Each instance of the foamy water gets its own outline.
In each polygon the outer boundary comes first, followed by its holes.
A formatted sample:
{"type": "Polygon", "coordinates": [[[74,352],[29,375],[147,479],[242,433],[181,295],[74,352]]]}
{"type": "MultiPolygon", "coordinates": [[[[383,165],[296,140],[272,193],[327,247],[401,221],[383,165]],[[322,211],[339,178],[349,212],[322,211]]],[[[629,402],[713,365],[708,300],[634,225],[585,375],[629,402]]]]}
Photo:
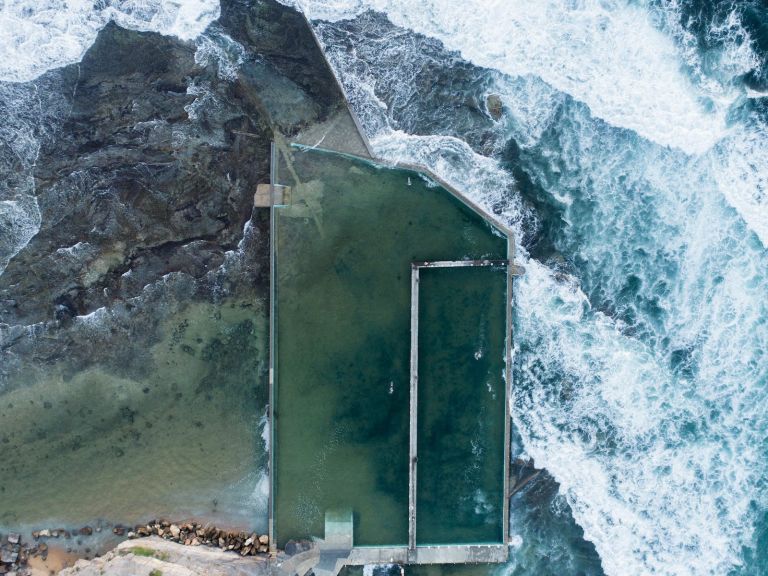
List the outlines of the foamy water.
{"type": "Polygon", "coordinates": [[[408,0],[302,0],[300,4],[309,17],[333,21],[353,17],[367,9],[384,12],[394,24],[441,40],[450,49],[459,51],[464,58],[480,66],[497,69],[512,76],[535,75],[556,88],[587,104],[595,115],[618,127],[628,128],[653,141],[695,153],[705,151],[726,133],[725,110],[737,95],[725,93],[698,94],[689,77],[682,73],[680,55],[675,43],[652,24],[647,11],[636,5],[618,1],[607,2],[591,1],[586,2],[479,0],[464,2],[434,0],[424,1],[416,11],[408,0]]]}
{"type": "Polygon", "coordinates": [[[126,28],[177,36],[184,40],[192,40],[202,33],[209,24],[220,16],[219,0],[110,0],[104,3],[95,3],[91,0],[8,0],[0,5],[0,66],[0,80],[22,82],[31,80],[48,70],[77,62],[93,43],[99,31],[111,20],[126,28]]]}
{"type": "MultiPolygon", "coordinates": [[[[513,137],[522,148],[522,162],[536,186],[557,205],[564,227],[554,235],[555,246],[576,268],[530,260],[523,249],[519,256],[529,272],[516,286],[518,362],[514,410],[527,453],[554,475],[586,538],[594,543],[608,574],[726,574],[744,564],[743,548],[753,547],[758,510],[767,505],[768,458],[759,448],[767,429],[764,354],[768,340],[764,296],[768,291],[766,243],[767,239],[765,127],[755,119],[725,121],[725,112],[747,96],[745,89],[724,80],[754,64],[754,55],[743,42],[726,44],[715,65],[705,63],[676,23],[675,4],[659,17],[619,3],[580,3],[570,12],[548,3],[492,9],[449,2],[427,3],[427,11],[408,10],[404,2],[303,2],[308,15],[335,21],[372,9],[384,11],[394,23],[438,38],[466,58],[505,73],[488,73],[489,91],[501,94],[507,114],[495,131],[513,137]],[[591,30],[596,40],[589,43],[580,28],[591,30]],[[518,54],[511,65],[505,56],[518,54]]],[[[407,78],[427,60],[418,43],[400,33],[384,32],[381,47],[350,50],[333,44],[333,24],[317,23],[321,40],[378,154],[388,159],[421,162],[492,210],[502,212],[509,222],[520,225],[523,209],[510,176],[496,161],[478,154],[455,136],[413,136],[391,127],[427,113],[397,77],[407,78]],[[388,70],[376,68],[384,50],[401,50],[399,61],[388,55],[388,70]],[[389,107],[399,101],[411,102],[409,107],[389,107]]],[[[711,33],[728,37],[739,25],[734,21],[711,33]]]]}
{"type": "MultiPolygon", "coordinates": [[[[761,65],[737,16],[733,16],[710,30],[712,35],[725,41],[725,48],[716,54],[707,54],[707,65],[696,50],[695,39],[680,26],[680,6],[675,2],[652,12],[642,5],[618,1],[603,2],[595,0],[585,2],[476,0],[469,2],[430,0],[415,10],[407,0],[301,0],[297,3],[310,18],[336,21],[355,17],[367,10],[383,11],[394,24],[440,40],[470,62],[516,77],[535,76],[557,90],[585,103],[593,115],[619,128],[626,128],[659,145],[674,147],[694,156],[704,154],[725,138],[740,139],[740,129],[728,120],[728,110],[747,95],[747,89],[732,82],[735,77],[761,65]]],[[[740,185],[744,179],[754,179],[750,169],[735,158],[724,161],[719,169],[726,174],[721,192],[766,244],[768,244],[768,201],[740,185]]],[[[758,165],[759,181],[764,187],[768,166],[768,157],[757,158],[768,141],[765,128],[754,132],[751,148],[734,152],[736,156],[746,151],[758,165]]]]}

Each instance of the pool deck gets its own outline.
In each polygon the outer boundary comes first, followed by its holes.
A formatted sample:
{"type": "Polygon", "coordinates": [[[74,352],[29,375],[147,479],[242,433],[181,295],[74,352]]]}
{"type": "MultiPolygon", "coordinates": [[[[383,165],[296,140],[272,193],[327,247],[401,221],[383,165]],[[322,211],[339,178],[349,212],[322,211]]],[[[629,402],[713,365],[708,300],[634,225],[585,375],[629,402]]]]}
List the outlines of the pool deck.
{"type": "Polygon", "coordinates": [[[411,281],[411,331],[410,354],[410,397],[409,430],[409,506],[408,529],[408,549],[413,551],[416,547],[417,486],[417,467],[418,395],[418,357],[419,293],[419,267],[412,264],[411,281]]]}
{"type": "Polygon", "coordinates": [[[305,574],[311,570],[316,576],[336,576],[347,566],[362,566],[376,564],[424,565],[447,564],[481,564],[504,563],[509,559],[509,546],[502,544],[434,545],[410,547],[406,546],[353,547],[353,521],[351,512],[346,521],[340,521],[336,514],[328,513],[326,517],[325,539],[316,539],[308,549],[289,557],[281,554],[273,559],[276,576],[293,576],[305,574]]]}

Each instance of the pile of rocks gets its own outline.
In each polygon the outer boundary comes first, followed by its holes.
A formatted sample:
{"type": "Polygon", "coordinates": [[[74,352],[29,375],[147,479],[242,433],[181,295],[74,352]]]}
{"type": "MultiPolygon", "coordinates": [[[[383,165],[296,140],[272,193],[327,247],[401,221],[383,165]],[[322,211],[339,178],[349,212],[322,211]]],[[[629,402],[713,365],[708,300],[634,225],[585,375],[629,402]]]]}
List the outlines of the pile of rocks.
{"type": "Polygon", "coordinates": [[[262,554],[269,554],[269,536],[252,533],[222,530],[210,525],[205,526],[201,524],[192,522],[180,524],[175,524],[165,520],[159,520],[129,528],[117,526],[113,529],[113,533],[119,536],[125,535],[129,538],[137,538],[157,535],[164,539],[173,541],[188,546],[198,546],[202,545],[216,547],[223,550],[236,552],[243,556],[262,554]]]}
{"type": "Polygon", "coordinates": [[[10,533],[0,539],[0,575],[9,576],[23,576],[28,574],[27,565],[29,558],[40,555],[44,558],[47,556],[48,547],[45,543],[31,544],[23,543],[20,535],[16,533],[10,533]]]}

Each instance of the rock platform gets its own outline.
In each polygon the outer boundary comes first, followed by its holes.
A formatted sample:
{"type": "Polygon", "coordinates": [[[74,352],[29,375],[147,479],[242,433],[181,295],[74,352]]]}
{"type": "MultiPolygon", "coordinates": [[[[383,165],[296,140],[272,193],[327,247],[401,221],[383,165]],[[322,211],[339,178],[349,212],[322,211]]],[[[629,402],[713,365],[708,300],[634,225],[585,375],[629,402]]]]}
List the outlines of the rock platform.
{"type": "Polygon", "coordinates": [[[92,560],[79,560],[75,565],[60,572],[60,576],[135,576],[141,574],[160,576],[258,576],[270,574],[271,564],[266,557],[244,557],[221,550],[202,546],[186,546],[155,536],[146,538],[125,541],[103,556],[92,560]]]}

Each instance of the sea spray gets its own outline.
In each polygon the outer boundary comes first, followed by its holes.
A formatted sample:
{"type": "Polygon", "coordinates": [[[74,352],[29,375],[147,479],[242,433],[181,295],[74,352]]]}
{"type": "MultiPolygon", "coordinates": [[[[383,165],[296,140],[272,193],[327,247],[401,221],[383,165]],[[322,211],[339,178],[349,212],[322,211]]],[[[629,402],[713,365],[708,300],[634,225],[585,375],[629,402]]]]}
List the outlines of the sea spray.
{"type": "MultiPolygon", "coordinates": [[[[766,130],[758,106],[744,106],[745,88],[733,80],[756,62],[749,42],[735,33],[737,22],[730,19],[716,58],[697,56],[690,41],[675,35],[657,15],[615,3],[597,11],[596,45],[610,37],[625,60],[619,71],[588,43],[571,54],[558,44],[548,60],[532,59],[506,66],[516,45],[543,37],[569,43],[550,30],[556,11],[539,20],[522,10],[476,10],[468,17],[454,18],[448,3],[427,6],[430,19],[395,2],[303,4],[309,15],[336,21],[315,23],[327,52],[378,152],[385,157],[419,159],[494,211],[517,215],[525,197],[545,206],[535,244],[547,243],[542,262],[519,253],[529,272],[517,285],[515,416],[526,454],[553,473],[585,537],[595,543],[607,573],[708,574],[761,573],[749,548],[756,546],[755,524],[768,501],[765,488],[768,465],[762,445],[768,423],[760,408],[766,401],[763,354],[768,340],[764,308],[767,230],[762,222],[766,167],[760,154],[766,130]],[[369,8],[385,11],[392,21],[439,38],[477,63],[493,64],[503,71],[486,71],[487,89],[500,94],[507,115],[490,132],[510,143],[485,150],[522,177],[516,186],[476,177],[479,167],[488,166],[474,133],[464,138],[474,146],[469,165],[456,153],[465,134],[449,113],[441,122],[411,85],[391,81],[399,76],[414,80],[412,71],[435,66],[435,57],[416,36],[365,15],[345,21],[369,8]],[[654,41],[635,42],[633,34],[605,35],[631,23],[654,41]],[[584,74],[556,76],[587,60],[604,78],[584,74]],[[505,39],[500,32],[517,18],[530,25],[505,39]],[[353,51],[334,42],[347,33],[358,34],[353,51]],[[645,86],[621,94],[622,76],[645,86]],[[406,124],[412,133],[442,133],[451,137],[417,136],[392,130],[406,124]],[[371,49],[384,36],[389,44],[381,50],[371,49]],[[656,87],[653,74],[666,78],[664,87],[656,87]],[[391,56],[399,48],[402,71],[391,56]],[[628,98],[614,109],[605,103],[628,98]],[[405,94],[409,107],[396,105],[405,94]],[[491,50],[484,38],[498,41],[491,50]]],[[[449,81],[452,55],[445,53],[439,65],[449,70],[436,81],[449,81]]],[[[477,86],[466,84],[469,95],[477,93],[477,86]]]]}

